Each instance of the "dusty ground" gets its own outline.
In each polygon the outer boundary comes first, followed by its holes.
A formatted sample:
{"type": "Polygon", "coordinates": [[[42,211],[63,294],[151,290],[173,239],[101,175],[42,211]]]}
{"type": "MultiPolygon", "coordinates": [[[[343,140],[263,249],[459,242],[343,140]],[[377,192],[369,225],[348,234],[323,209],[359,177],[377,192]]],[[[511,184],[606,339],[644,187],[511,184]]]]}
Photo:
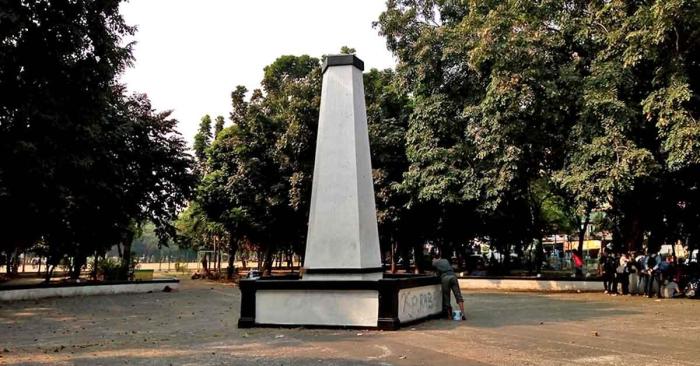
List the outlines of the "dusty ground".
{"type": "Polygon", "coordinates": [[[470,293],[465,296],[470,319],[466,322],[436,320],[397,332],[289,329],[256,329],[240,330],[236,328],[240,298],[238,290],[232,286],[206,282],[184,280],[179,292],[52,299],[0,304],[0,365],[298,365],[302,364],[335,365],[564,365],[577,364],[600,365],[699,365],[700,301],[686,300],[653,301],[645,298],[611,297],[600,294],[556,294],[470,293]]]}

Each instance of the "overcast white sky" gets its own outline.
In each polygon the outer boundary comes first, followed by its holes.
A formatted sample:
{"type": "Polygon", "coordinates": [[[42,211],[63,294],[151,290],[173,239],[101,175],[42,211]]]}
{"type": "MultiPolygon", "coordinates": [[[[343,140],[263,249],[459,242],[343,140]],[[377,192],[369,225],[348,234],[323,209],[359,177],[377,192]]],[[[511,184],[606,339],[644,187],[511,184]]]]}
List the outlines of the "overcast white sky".
{"type": "Polygon", "coordinates": [[[122,12],[128,24],[138,25],[134,55],[136,59],[134,67],[126,71],[122,78],[131,91],[147,93],[158,110],[172,109],[184,136],[190,143],[203,114],[222,115],[228,119],[230,108],[230,93],[236,85],[245,85],[249,90],[258,87],[263,73],[262,69],[277,57],[286,54],[319,56],[335,53],[344,45],[356,48],[357,54],[365,63],[365,69],[394,67],[393,56],[386,50],[385,41],[371,25],[385,7],[384,0],[206,0],[131,0],[122,6],[122,12]]]}

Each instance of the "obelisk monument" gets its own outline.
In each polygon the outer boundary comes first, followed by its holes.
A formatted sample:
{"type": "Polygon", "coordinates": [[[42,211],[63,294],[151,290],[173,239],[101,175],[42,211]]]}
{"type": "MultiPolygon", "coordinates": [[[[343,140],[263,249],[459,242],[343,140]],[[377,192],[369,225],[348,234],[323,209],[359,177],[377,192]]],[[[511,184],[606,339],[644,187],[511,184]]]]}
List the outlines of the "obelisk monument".
{"type": "Polygon", "coordinates": [[[363,75],[364,63],[354,55],[329,55],[324,62],[321,100],[308,231],[304,263],[303,280],[378,280],[382,278],[382,268],[378,235],[364,92],[363,75]]]}
{"type": "Polygon", "coordinates": [[[348,327],[395,330],[404,325],[436,317],[442,313],[441,281],[435,276],[384,276],[380,255],[363,84],[363,62],[354,55],[333,55],[327,57],[322,65],[323,78],[308,233],[302,278],[280,278],[242,279],[239,283],[241,294],[241,305],[238,326],[242,328],[262,326],[348,327]]]}

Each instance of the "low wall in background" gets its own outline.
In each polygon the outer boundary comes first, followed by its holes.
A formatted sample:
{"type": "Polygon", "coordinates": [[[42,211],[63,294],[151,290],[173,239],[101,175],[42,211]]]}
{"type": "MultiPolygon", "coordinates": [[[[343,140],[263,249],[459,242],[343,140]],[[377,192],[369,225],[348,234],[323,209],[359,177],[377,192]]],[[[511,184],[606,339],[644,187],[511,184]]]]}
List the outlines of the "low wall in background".
{"type": "Polygon", "coordinates": [[[604,290],[601,281],[572,279],[571,280],[563,279],[552,280],[548,279],[516,278],[488,278],[464,277],[459,279],[460,288],[466,290],[490,290],[513,291],[559,292],[596,292],[604,290]]]}
{"type": "Polygon", "coordinates": [[[84,296],[117,294],[130,293],[138,293],[159,292],[164,290],[166,286],[174,290],[179,287],[179,280],[173,279],[168,279],[164,280],[158,280],[138,282],[123,282],[101,283],[97,284],[91,283],[76,283],[57,285],[42,285],[10,286],[0,288],[0,301],[9,301],[32,300],[53,297],[61,297],[84,296]]]}

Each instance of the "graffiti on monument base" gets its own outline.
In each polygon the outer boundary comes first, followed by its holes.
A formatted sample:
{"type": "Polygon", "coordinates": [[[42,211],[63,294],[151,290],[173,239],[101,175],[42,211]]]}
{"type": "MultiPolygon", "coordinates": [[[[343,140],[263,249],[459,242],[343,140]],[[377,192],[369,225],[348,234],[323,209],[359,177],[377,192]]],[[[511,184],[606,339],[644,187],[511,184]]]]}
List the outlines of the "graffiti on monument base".
{"type": "Polygon", "coordinates": [[[440,312],[442,307],[441,289],[439,285],[434,285],[405,289],[400,290],[399,295],[399,318],[401,322],[404,322],[425,317],[440,312]]]}

